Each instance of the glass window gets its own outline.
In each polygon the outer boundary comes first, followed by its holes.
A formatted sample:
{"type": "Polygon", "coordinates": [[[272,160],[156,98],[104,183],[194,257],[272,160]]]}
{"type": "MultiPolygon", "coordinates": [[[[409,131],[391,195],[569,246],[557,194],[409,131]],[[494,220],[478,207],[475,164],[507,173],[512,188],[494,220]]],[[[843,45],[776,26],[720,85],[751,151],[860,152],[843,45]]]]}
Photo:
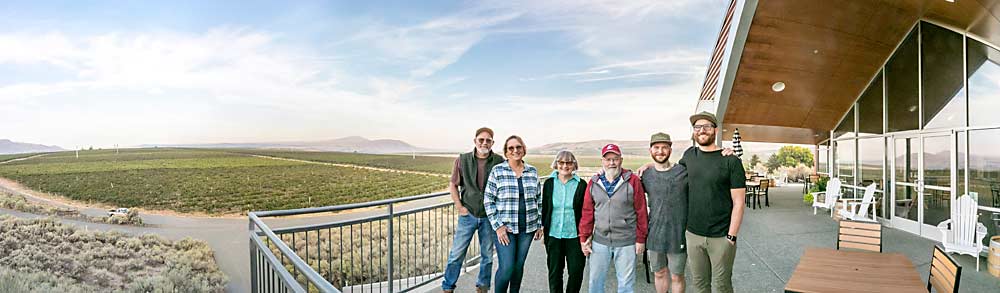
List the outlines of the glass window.
{"type": "Polygon", "coordinates": [[[956,164],[957,182],[957,193],[955,197],[961,196],[967,192],[965,188],[966,169],[967,141],[967,136],[966,132],[962,131],[963,132],[957,132],[957,160],[956,164]]]}
{"type": "Polygon", "coordinates": [[[834,133],[834,137],[837,138],[854,137],[855,127],[855,120],[855,114],[854,107],[852,107],[845,116],[837,127],[834,133]]]}
{"type": "Polygon", "coordinates": [[[829,149],[828,144],[825,143],[818,145],[818,151],[817,172],[820,173],[829,173],[829,149]]]}
{"type": "Polygon", "coordinates": [[[844,184],[848,184],[855,185],[854,179],[855,175],[854,171],[855,159],[855,139],[848,140],[836,141],[836,167],[837,177],[839,177],[844,184]]]}
{"type": "Polygon", "coordinates": [[[859,123],[858,124],[858,132],[862,134],[883,134],[883,83],[881,71],[874,79],[859,99],[857,106],[859,123]]]}
{"type": "MultiPolygon", "coordinates": [[[[969,151],[968,168],[969,184],[968,188],[970,193],[978,193],[978,202],[980,207],[995,208],[1000,208],[1000,152],[1000,129],[970,131],[968,145],[969,151]]],[[[988,227],[988,235],[998,235],[997,226],[1000,225],[995,219],[1000,220],[1000,213],[981,209],[980,221],[988,227]]]]}
{"type": "Polygon", "coordinates": [[[886,77],[885,84],[886,88],[888,131],[892,132],[918,129],[919,125],[919,99],[918,51],[917,32],[915,28],[903,41],[885,66],[884,73],[886,77]]]}
{"type": "Polygon", "coordinates": [[[997,115],[996,109],[1000,109],[1000,62],[1000,51],[996,50],[973,39],[968,39],[967,41],[969,102],[969,118],[971,126],[987,126],[1000,124],[1000,115],[997,115]]]}
{"type": "Polygon", "coordinates": [[[919,147],[917,144],[917,138],[899,138],[894,141],[895,151],[894,149],[895,161],[894,170],[895,176],[895,182],[901,182],[916,183],[918,173],[919,147]]]}
{"type": "Polygon", "coordinates": [[[872,183],[877,183],[878,189],[884,189],[883,176],[884,172],[883,167],[883,163],[885,156],[885,148],[884,138],[880,137],[876,138],[858,139],[859,148],[860,180],[860,186],[866,186],[872,183]]]}
{"type": "MultiPolygon", "coordinates": [[[[877,189],[882,190],[890,190],[884,187],[883,173],[884,174],[883,163],[885,159],[885,139],[881,137],[874,138],[858,139],[859,159],[859,170],[860,174],[859,179],[860,186],[867,186],[871,184],[877,184],[877,189]]],[[[876,209],[877,216],[884,217],[882,211],[881,200],[878,204],[872,208],[876,209]]],[[[877,193],[875,198],[884,198],[884,193],[877,193]]]]}
{"type": "Polygon", "coordinates": [[[927,23],[922,23],[921,27],[923,106],[923,116],[925,128],[941,128],[965,126],[965,95],[963,75],[963,36],[950,30],[927,23]]]}
{"type": "Polygon", "coordinates": [[[924,180],[923,184],[928,185],[942,187],[948,187],[952,186],[951,181],[952,167],[951,169],[952,147],[954,142],[950,136],[929,136],[923,138],[923,162],[924,180]]]}
{"type": "Polygon", "coordinates": [[[918,214],[916,201],[918,195],[914,187],[903,185],[895,185],[895,212],[893,216],[908,219],[914,221],[918,221],[918,214]]]}

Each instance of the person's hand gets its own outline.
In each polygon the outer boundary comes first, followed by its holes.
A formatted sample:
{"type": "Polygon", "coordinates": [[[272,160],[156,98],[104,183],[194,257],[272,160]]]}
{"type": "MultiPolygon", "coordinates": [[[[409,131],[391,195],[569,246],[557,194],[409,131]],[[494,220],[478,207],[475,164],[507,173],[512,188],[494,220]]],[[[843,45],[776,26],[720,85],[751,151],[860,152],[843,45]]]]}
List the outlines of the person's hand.
{"type": "Polygon", "coordinates": [[[586,257],[593,253],[592,252],[591,239],[589,239],[586,241],[581,243],[581,249],[585,257],[586,257]]]}
{"type": "Polygon", "coordinates": [[[724,148],[721,153],[723,156],[727,156],[734,155],[735,153],[734,149],[730,148],[724,148]]]}
{"type": "Polygon", "coordinates": [[[636,172],[639,177],[642,177],[642,174],[648,169],[653,167],[655,165],[652,163],[646,163],[637,169],[636,172]]]}
{"type": "Polygon", "coordinates": [[[637,243],[636,246],[636,253],[637,255],[641,255],[645,250],[645,244],[643,243],[637,243]]]}
{"type": "Polygon", "coordinates": [[[496,228],[497,239],[500,244],[505,246],[509,244],[508,234],[509,230],[509,228],[505,226],[502,226],[497,229],[496,228]]]}
{"type": "Polygon", "coordinates": [[[534,239],[535,241],[540,240],[544,237],[544,228],[539,228],[534,234],[534,239]]]}
{"type": "Polygon", "coordinates": [[[460,203],[458,206],[457,204],[457,209],[460,216],[470,215],[469,214],[469,210],[462,205],[460,203]]]}
{"type": "Polygon", "coordinates": [[[736,242],[732,240],[726,239],[731,245],[736,245],[736,242]]]}

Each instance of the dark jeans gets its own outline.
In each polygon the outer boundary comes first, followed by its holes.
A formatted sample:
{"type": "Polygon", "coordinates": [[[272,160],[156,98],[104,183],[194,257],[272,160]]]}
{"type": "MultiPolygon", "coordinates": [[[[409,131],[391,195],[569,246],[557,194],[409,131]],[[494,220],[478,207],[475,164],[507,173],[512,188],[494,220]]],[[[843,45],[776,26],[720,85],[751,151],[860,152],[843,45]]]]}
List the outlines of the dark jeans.
{"type": "Polygon", "coordinates": [[[529,233],[512,234],[508,232],[507,236],[510,241],[506,246],[497,241],[495,246],[497,253],[498,269],[494,278],[495,284],[495,292],[519,292],[523,275],[524,266],[534,234],[534,230],[529,233]]]}
{"type": "Polygon", "coordinates": [[[547,256],[548,278],[549,290],[556,293],[569,292],[576,293],[580,292],[586,260],[581,249],[579,238],[562,239],[546,236],[545,241],[545,245],[547,256]],[[569,276],[564,291],[562,287],[563,283],[563,270],[568,267],[569,276]]]}

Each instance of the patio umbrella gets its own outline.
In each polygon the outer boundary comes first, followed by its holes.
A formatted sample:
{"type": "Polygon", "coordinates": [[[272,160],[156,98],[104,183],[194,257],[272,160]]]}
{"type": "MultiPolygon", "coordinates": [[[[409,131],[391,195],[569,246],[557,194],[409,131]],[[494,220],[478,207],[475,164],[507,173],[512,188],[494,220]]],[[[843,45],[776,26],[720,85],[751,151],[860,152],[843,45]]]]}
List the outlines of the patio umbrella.
{"type": "Polygon", "coordinates": [[[734,152],[737,157],[741,157],[743,153],[742,147],[740,142],[741,140],[739,133],[738,128],[735,128],[733,134],[732,138],[733,148],[734,152]]]}

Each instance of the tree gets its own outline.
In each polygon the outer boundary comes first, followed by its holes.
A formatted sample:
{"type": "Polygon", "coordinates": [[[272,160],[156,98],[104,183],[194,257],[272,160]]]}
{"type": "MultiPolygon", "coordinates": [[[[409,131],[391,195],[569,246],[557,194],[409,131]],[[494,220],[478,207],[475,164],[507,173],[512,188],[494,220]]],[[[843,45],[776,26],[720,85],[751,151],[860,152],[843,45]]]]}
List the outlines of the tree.
{"type": "Polygon", "coordinates": [[[749,164],[750,168],[754,168],[757,164],[761,163],[760,158],[757,154],[753,154],[755,155],[752,155],[749,161],[749,164]]]}
{"type": "Polygon", "coordinates": [[[808,166],[813,166],[813,154],[808,148],[796,146],[784,146],[779,149],[777,153],[771,156],[765,164],[769,172],[772,172],[780,167],[795,167],[801,164],[808,166]]]}

